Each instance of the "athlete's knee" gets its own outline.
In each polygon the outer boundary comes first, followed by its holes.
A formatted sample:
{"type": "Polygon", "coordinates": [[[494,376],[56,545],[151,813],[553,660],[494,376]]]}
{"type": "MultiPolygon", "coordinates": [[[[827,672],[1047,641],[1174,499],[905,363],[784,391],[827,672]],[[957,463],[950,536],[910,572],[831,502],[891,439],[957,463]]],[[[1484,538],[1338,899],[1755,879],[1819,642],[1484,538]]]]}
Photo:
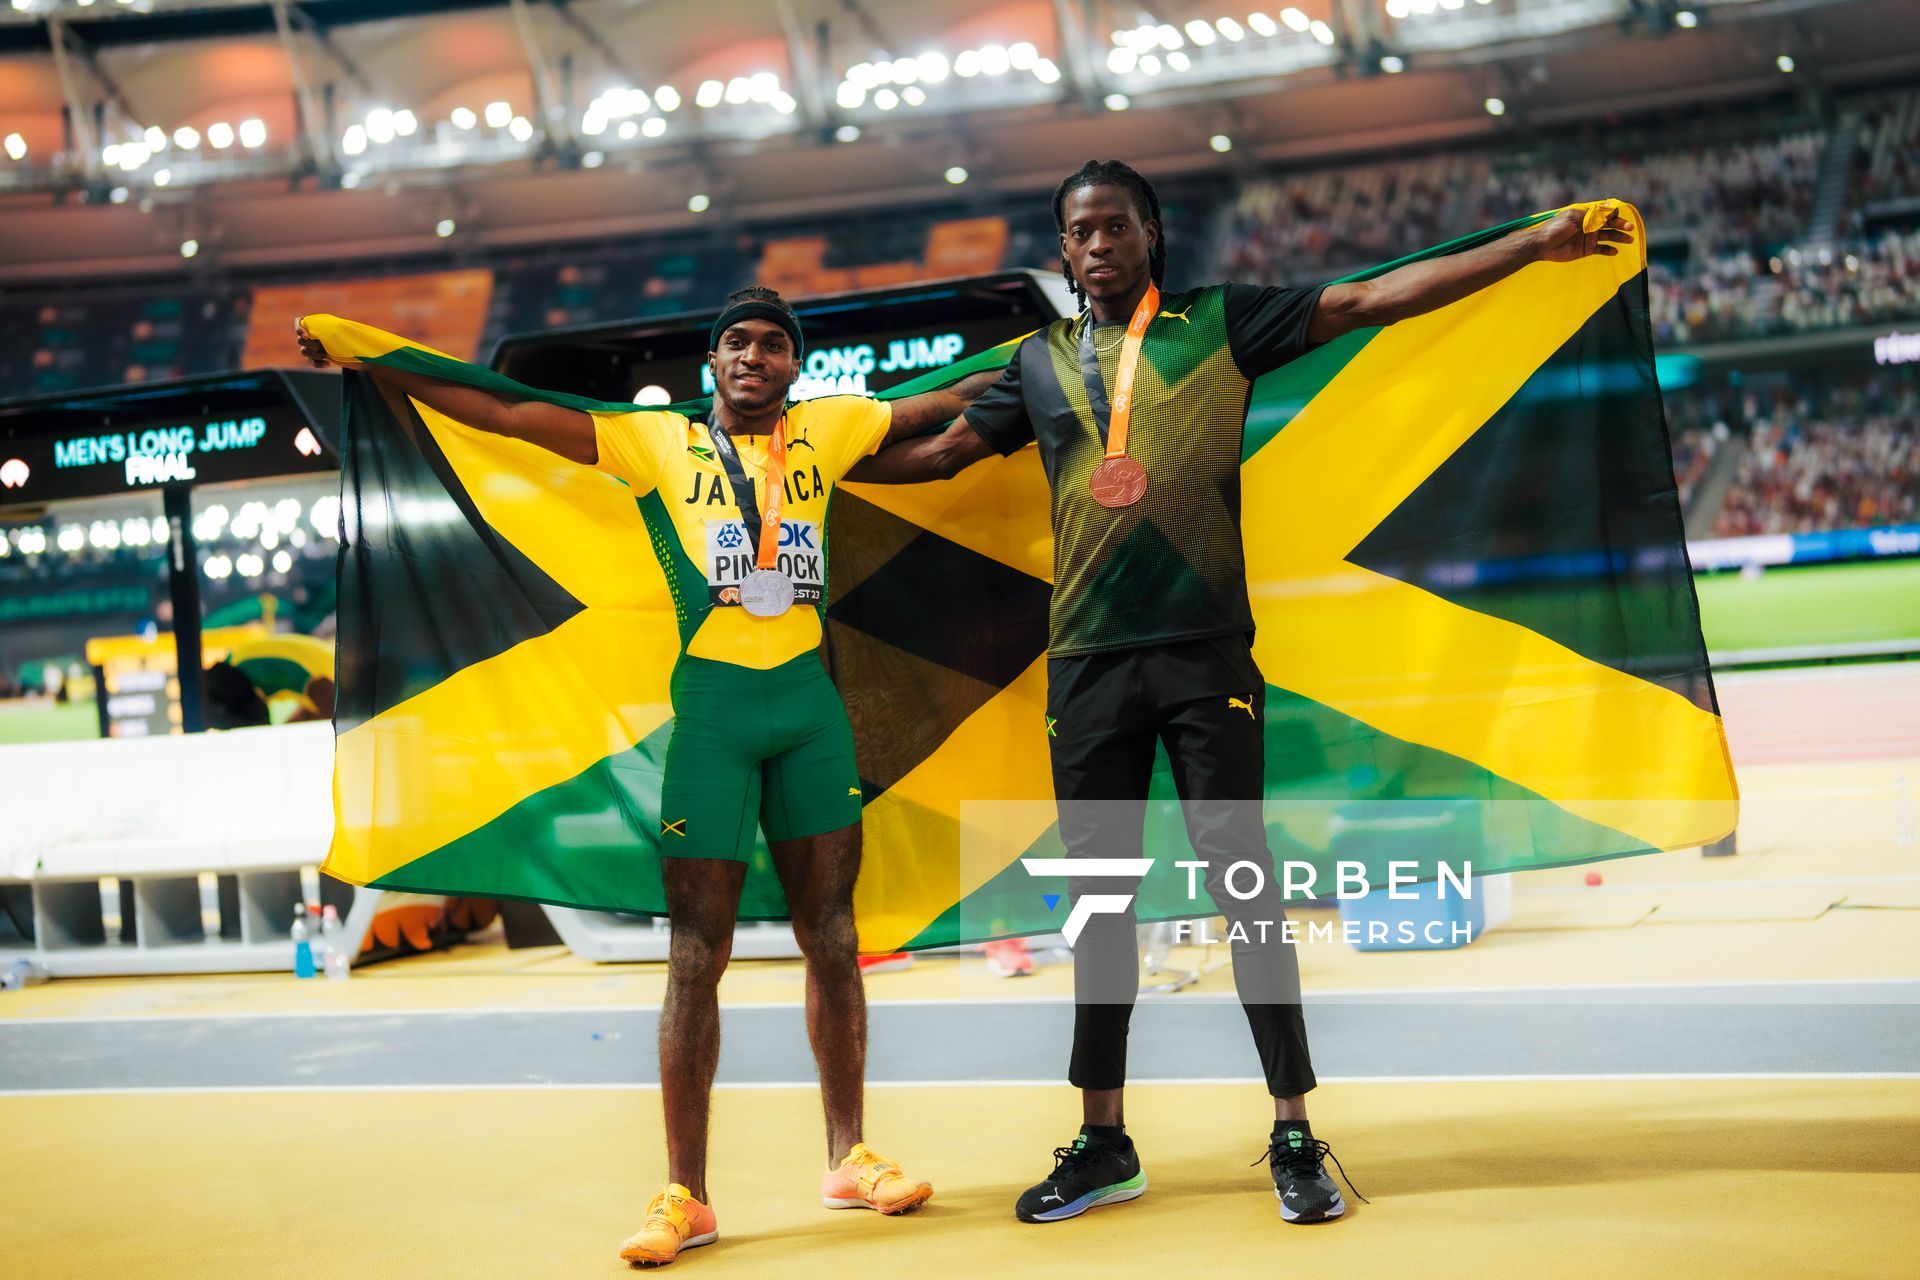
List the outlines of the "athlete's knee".
{"type": "Polygon", "coordinates": [[[1198,857],[1209,864],[1210,876],[1237,862],[1252,863],[1270,872],[1275,861],[1268,843],[1262,804],[1258,801],[1219,799],[1201,799],[1184,802],[1183,813],[1189,839],[1198,857]]]}
{"type": "Polygon", "coordinates": [[[857,955],[857,933],[852,903],[850,897],[845,900],[810,905],[793,910],[792,926],[803,957],[812,965],[840,961],[852,963],[857,955]]]}
{"type": "Polygon", "coordinates": [[[675,924],[671,928],[669,948],[669,976],[671,981],[696,986],[716,986],[730,961],[732,942],[732,927],[722,930],[703,929],[696,924],[675,924]]]}

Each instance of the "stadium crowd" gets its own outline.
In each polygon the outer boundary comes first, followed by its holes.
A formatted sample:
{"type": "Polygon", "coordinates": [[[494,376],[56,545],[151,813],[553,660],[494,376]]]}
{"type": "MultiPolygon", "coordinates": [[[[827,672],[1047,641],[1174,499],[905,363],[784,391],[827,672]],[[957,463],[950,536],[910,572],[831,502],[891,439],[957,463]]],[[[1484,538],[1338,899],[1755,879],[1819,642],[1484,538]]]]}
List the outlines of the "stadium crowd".
{"type": "MultiPolygon", "coordinates": [[[[1657,125],[1632,133],[1571,133],[1524,147],[1468,149],[1421,158],[1257,174],[1230,185],[1221,177],[1167,182],[1162,199],[1174,226],[1206,229],[1175,240],[1174,282],[1224,278],[1256,283],[1299,283],[1347,273],[1503,220],[1600,192],[1621,192],[1639,204],[1649,222],[1649,297],[1656,343],[1664,348],[1920,319],[1920,94],[1908,93],[1860,105],[1848,160],[1851,177],[1830,237],[1811,226],[1813,194],[1831,135],[1800,123],[1754,115],[1744,135],[1663,143],[1657,125]]],[[[912,270],[943,219],[981,216],[973,206],[885,212],[885,216],[741,227],[732,237],[695,232],[586,246],[552,244],[487,254],[491,288],[479,352],[505,333],[683,312],[750,280],[769,245],[813,236],[824,244],[821,268],[842,277],[875,263],[912,270]]],[[[1669,394],[1678,478],[1689,502],[1718,451],[1753,437],[1719,527],[1732,531],[1776,531],[1913,513],[1912,437],[1920,435],[1913,395],[1845,393],[1817,384],[1730,412],[1692,392],[1669,394]]],[[[52,294],[0,296],[0,398],[219,371],[242,363],[258,283],[221,271],[182,281],[80,283],[52,294]]],[[[1001,265],[1057,270],[1057,246],[1044,202],[999,203],[1005,231],[1001,265]]],[[[350,280],[367,269],[343,263],[326,277],[350,280]]]]}
{"type": "Polygon", "coordinates": [[[1920,230],[1884,232],[1865,242],[1770,254],[1741,251],[1712,256],[1683,271],[1657,260],[1649,264],[1649,290],[1656,341],[1666,346],[1772,336],[1900,320],[1920,316],[1920,230]]]}
{"type": "Polygon", "coordinates": [[[1861,121],[1857,142],[1850,206],[1864,219],[1867,212],[1884,203],[1920,200],[1920,92],[1896,97],[1861,121]]]}
{"type": "Polygon", "coordinates": [[[1920,515],[1920,387],[1912,378],[1876,377],[1834,384],[1802,381],[1748,401],[1750,432],[1734,478],[1712,526],[1715,536],[1773,534],[1911,523],[1920,515]]]}

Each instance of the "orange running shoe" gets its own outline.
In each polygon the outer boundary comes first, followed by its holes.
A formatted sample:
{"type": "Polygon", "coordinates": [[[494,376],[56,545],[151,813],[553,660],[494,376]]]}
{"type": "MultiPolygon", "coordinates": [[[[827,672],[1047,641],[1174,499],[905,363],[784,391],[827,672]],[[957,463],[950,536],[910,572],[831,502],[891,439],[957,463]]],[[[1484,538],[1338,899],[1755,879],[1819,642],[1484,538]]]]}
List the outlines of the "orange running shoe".
{"type": "Polygon", "coordinates": [[[682,1250],[714,1243],[718,1238],[716,1216],[711,1208],[697,1200],[687,1188],[679,1184],[671,1184],[649,1202],[645,1224],[621,1245],[620,1255],[626,1262],[647,1265],[664,1265],[672,1262],[682,1250]]]}
{"type": "Polygon", "coordinates": [[[928,1183],[910,1178],[897,1167],[861,1143],[856,1143],[847,1157],[837,1168],[827,1170],[823,1176],[822,1201],[825,1207],[834,1209],[869,1208],[886,1215],[895,1215],[915,1210],[932,1196],[932,1188],[928,1183]]]}
{"type": "Polygon", "coordinates": [[[904,970],[912,965],[912,953],[898,952],[886,955],[864,956],[857,957],[860,971],[863,975],[904,970]]]}
{"type": "Polygon", "coordinates": [[[1031,975],[1034,971],[1034,964],[1026,942],[1022,939],[1015,938],[986,943],[983,948],[989,973],[996,977],[1005,978],[1031,975]]]}

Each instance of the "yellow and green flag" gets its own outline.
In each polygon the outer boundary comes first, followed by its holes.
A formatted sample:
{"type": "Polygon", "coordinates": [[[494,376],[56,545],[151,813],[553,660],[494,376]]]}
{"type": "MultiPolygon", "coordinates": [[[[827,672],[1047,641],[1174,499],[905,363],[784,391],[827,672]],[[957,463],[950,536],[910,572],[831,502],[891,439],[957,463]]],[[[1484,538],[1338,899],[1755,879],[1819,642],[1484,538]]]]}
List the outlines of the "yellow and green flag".
{"type": "MultiPolygon", "coordinates": [[[[1258,661],[1266,679],[1267,823],[1276,854],[1322,866],[1359,861],[1378,885],[1391,861],[1431,878],[1443,863],[1485,874],[1701,845],[1732,830],[1738,800],[1698,620],[1651,346],[1642,236],[1617,256],[1534,266],[1437,313],[1330,342],[1255,384],[1244,436],[1242,505],[1258,661]]],[[[658,790],[671,721],[667,682],[679,647],[672,601],[638,505],[618,480],[529,445],[480,432],[349,373],[339,591],[336,834],[327,872],[376,887],[661,914],[658,790]]],[[[1046,480],[1031,448],[926,486],[842,485],[831,507],[827,659],[854,723],[864,798],[865,856],[856,898],[863,950],[892,951],[1058,929],[1060,884],[1031,878],[1017,860],[1062,853],[1050,806],[1044,667],[1052,550],[1046,480]]],[[[306,322],[334,355],[595,411],[631,409],[530,388],[372,328],[321,315],[306,322]]],[[[1142,919],[1194,914],[1176,858],[1189,856],[1173,806],[1152,807],[1142,919]]],[[[763,848],[749,867],[741,918],[780,919],[786,905],[763,848]]],[[[907,396],[1009,360],[1010,343],[882,394],[907,396]]],[[[1457,253],[1546,216],[1536,215],[1414,255],[1457,253]]],[[[1163,759],[1151,795],[1174,796],[1163,759]]]]}

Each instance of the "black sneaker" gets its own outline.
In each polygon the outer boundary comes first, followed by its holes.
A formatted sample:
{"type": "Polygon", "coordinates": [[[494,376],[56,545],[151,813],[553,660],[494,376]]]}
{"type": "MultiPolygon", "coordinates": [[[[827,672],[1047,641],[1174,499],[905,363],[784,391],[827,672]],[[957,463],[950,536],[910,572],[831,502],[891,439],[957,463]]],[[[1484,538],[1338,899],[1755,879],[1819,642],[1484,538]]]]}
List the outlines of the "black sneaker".
{"type": "Polygon", "coordinates": [[[1313,1138],[1307,1121],[1276,1123],[1265,1158],[1269,1163],[1282,1218],[1292,1223],[1311,1223],[1332,1220],[1344,1214],[1346,1206],[1337,1186],[1325,1170],[1323,1160],[1332,1154],[1328,1143],[1313,1138]]]}
{"type": "Polygon", "coordinates": [[[1016,1217],[1025,1222],[1053,1222],[1075,1217],[1096,1206],[1135,1199],[1143,1194],[1148,1184],[1131,1137],[1118,1144],[1090,1140],[1084,1132],[1077,1136],[1072,1146],[1054,1149],[1056,1165],[1050,1177],[1025,1191],[1016,1203],[1016,1217]]]}

